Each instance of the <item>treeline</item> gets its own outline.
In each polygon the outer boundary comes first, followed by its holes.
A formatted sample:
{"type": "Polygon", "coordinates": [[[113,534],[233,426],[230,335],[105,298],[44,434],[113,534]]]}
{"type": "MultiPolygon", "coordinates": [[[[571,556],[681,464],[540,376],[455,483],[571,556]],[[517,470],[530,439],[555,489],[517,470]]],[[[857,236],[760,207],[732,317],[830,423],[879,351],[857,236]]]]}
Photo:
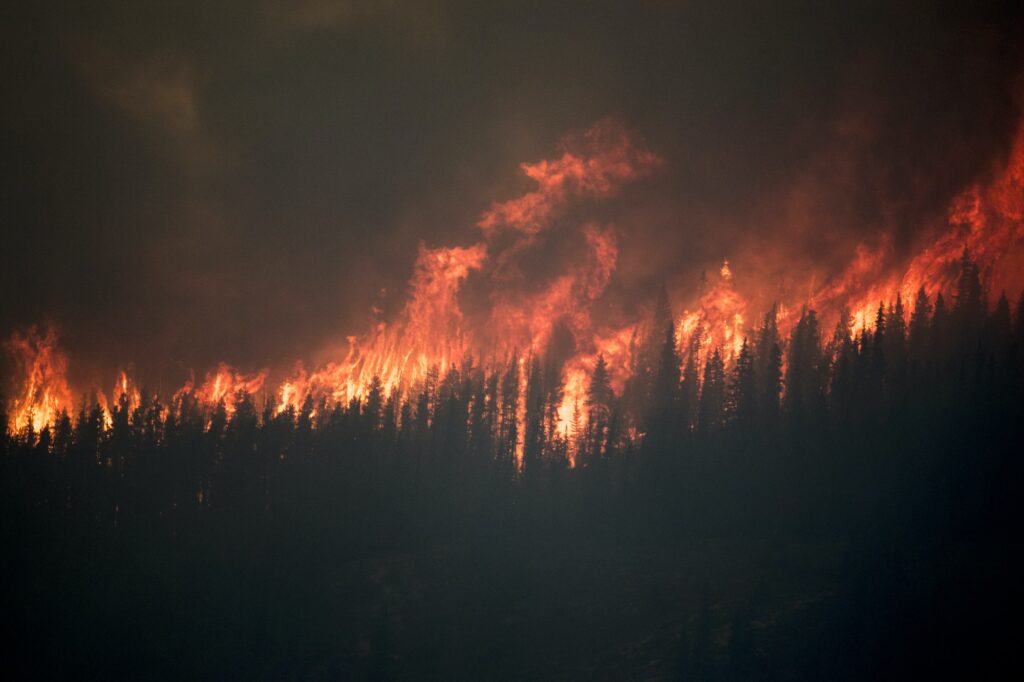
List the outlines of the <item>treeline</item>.
{"type": "MultiPolygon", "coordinates": [[[[155,558],[179,546],[172,564],[184,570],[202,555],[202,583],[215,584],[244,601],[261,591],[261,583],[235,588],[257,555],[267,571],[288,571],[276,556],[326,572],[308,578],[325,585],[330,567],[347,558],[465,542],[483,557],[505,542],[520,543],[529,558],[579,539],[666,543],[697,538],[813,539],[854,543],[868,554],[907,547],[935,550],[952,542],[996,543],[1019,532],[1018,486],[1024,380],[1024,298],[1012,313],[1005,295],[989,306],[977,267],[965,254],[955,295],[880,304],[872,330],[854,330],[845,314],[833,330],[821,330],[815,310],[805,309],[789,337],[783,338],[771,310],[728,367],[719,349],[700,349],[697,335],[680,346],[666,295],[661,294],[632,379],[617,397],[601,357],[568,429],[559,425],[562,367],[553,353],[486,369],[468,362],[431,376],[409,396],[387,395],[376,379],[363,399],[337,405],[308,399],[300,409],[278,410],[243,393],[210,411],[187,394],[168,405],[150,393],[134,406],[124,396],[108,418],[98,404],[88,405],[37,433],[30,428],[0,439],[2,527],[11,560],[3,566],[11,640],[86,637],[70,661],[110,642],[81,634],[83,624],[69,615],[56,626],[34,600],[18,596],[19,585],[44,593],[75,578],[73,548],[85,555],[124,544],[155,558]]],[[[892,612],[860,613],[853,629],[867,639],[892,612]]],[[[328,635],[303,623],[303,644],[263,633],[288,652],[328,635]]],[[[236,600],[215,608],[231,624],[246,618],[236,600]]],[[[683,639],[680,661],[708,660],[683,639]]],[[[231,643],[248,642],[246,630],[224,625],[231,643]]],[[[836,641],[837,661],[857,658],[836,641]]],[[[315,618],[332,618],[309,598],[315,618]]],[[[113,575],[131,575],[119,558],[113,575]]],[[[194,585],[179,592],[189,597],[204,590],[194,585]]],[[[940,618],[932,626],[957,629],[940,618]]],[[[178,604],[158,606],[180,614],[178,604]]]]}
{"type": "Polygon", "coordinates": [[[846,312],[829,334],[821,331],[815,310],[804,309],[788,340],[781,337],[773,309],[728,367],[719,348],[701,353],[699,331],[680,349],[667,296],[661,291],[650,328],[655,330],[637,350],[637,369],[621,396],[614,395],[604,358],[598,357],[584,401],[577,406],[569,427],[560,424],[558,409],[563,402],[562,367],[553,354],[486,370],[468,361],[439,375],[435,369],[410,396],[388,395],[375,378],[364,399],[336,405],[308,398],[299,410],[259,406],[245,393],[206,411],[187,393],[168,404],[145,392],[136,406],[124,395],[108,417],[99,404],[84,405],[75,417],[63,413],[52,427],[5,435],[0,444],[12,495],[33,506],[74,511],[116,524],[135,514],[171,517],[219,509],[274,510],[291,494],[288,481],[332,469],[361,491],[369,484],[395,489],[402,500],[506,500],[578,479],[574,485],[621,497],[634,491],[639,498],[664,497],[664,504],[692,503],[704,475],[727,475],[733,482],[717,481],[719,493],[747,479],[762,497],[833,470],[837,478],[847,478],[845,455],[861,459],[860,473],[874,472],[867,464],[879,451],[874,442],[911,445],[950,429],[968,433],[976,418],[1007,425],[1017,416],[1024,379],[1024,296],[1012,314],[1005,294],[988,307],[976,264],[964,253],[957,290],[949,303],[941,294],[933,301],[921,290],[909,311],[901,298],[879,307],[872,329],[854,330],[846,312]],[[846,453],[856,443],[863,452],[846,453]]]}

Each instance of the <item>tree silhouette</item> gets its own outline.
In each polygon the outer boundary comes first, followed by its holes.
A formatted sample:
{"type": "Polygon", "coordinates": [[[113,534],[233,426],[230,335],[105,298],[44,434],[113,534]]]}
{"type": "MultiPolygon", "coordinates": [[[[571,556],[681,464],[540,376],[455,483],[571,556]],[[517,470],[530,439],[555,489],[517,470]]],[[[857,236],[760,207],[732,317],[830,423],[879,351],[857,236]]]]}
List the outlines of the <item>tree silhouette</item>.
{"type": "Polygon", "coordinates": [[[705,364],[699,406],[699,429],[703,432],[710,432],[719,430],[724,425],[726,392],[724,364],[717,347],[708,358],[705,364]]]}
{"type": "Polygon", "coordinates": [[[647,629],[622,651],[652,651],[639,677],[677,673],[693,678],[859,679],[882,669],[945,670],[947,661],[976,664],[1002,645],[997,627],[975,632],[975,624],[1017,612],[1008,539],[1019,533],[1021,405],[1024,394],[1024,298],[1013,307],[1005,294],[989,305],[976,264],[964,256],[953,307],[919,289],[907,325],[901,296],[878,306],[873,325],[853,331],[848,312],[825,320],[832,332],[823,344],[816,312],[807,307],[784,335],[772,308],[734,358],[700,346],[700,328],[681,344],[663,296],[654,309],[663,329],[637,342],[634,354],[653,354],[643,401],[618,390],[605,357],[598,354],[579,404],[564,404],[564,351],[434,367],[420,384],[389,389],[376,377],[362,398],[309,395],[296,410],[242,392],[210,406],[188,390],[168,397],[142,391],[137,404],[124,396],[105,409],[94,395],[44,428],[6,429],[0,441],[0,528],[10,560],[2,563],[5,659],[52,665],[55,677],[129,669],[144,676],[356,677],[529,677],[541,674],[526,650],[567,657],[561,640],[604,646],[617,618],[592,627],[588,613],[622,615],[623,629],[647,629]],[[762,612],[748,600],[749,587],[769,573],[787,585],[762,612]],[[691,575],[723,575],[717,595],[683,586],[691,575]],[[669,620],[682,602],[699,605],[688,620],[669,620]],[[939,632],[962,649],[935,653],[939,632]]]}

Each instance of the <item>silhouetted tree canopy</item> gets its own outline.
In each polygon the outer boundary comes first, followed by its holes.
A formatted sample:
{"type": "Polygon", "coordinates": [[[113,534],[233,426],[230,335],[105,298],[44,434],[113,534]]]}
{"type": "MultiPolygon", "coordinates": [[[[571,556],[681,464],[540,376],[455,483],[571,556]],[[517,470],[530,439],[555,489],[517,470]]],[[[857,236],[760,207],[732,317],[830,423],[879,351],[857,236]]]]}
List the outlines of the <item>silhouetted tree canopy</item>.
{"type": "MultiPolygon", "coordinates": [[[[973,562],[997,567],[1020,528],[1017,506],[1024,379],[1024,297],[1012,307],[1004,294],[990,307],[976,266],[965,252],[953,304],[918,291],[908,316],[901,297],[879,304],[873,330],[853,330],[846,311],[823,343],[816,311],[804,308],[787,339],[781,336],[774,307],[733,359],[700,346],[700,337],[680,338],[663,291],[656,302],[650,333],[637,344],[641,376],[617,397],[604,356],[595,356],[583,404],[564,416],[561,361],[554,354],[432,369],[423,384],[389,394],[376,376],[364,396],[343,404],[309,399],[297,410],[259,403],[245,392],[205,410],[189,392],[168,399],[146,392],[134,407],[124,396],[106,417],[95,400],[84,399],[76,415],[61,414],[51,427],[5,432],[0,442],[3,489],[5,651],[59,676],[89,666],[124,677],[160,661],[169,676],[235,676],[239,660],[249,660],[257,677],[313,664],[344,639],[348,653],[325,664],[336,673],[385,679],[403,666],[399,651],[444,676],[473,676],[493,650],[446,650],[442,642],[488,642],[488,632],[522,632],[526,624],[503,625],[525,602],[541,620],[548,576],[530,568],[560,555],[552,548],[624,539],[663,551],[696,538],[772,538],[774,543],[839,542],[860,562],[807,622],[826,657],[800,650],[798,634],[774,635],[761,600],[703,586],[680,605],[664,660],[685,678],[747,677],[768,669],[793,678],[863,679],[896,657],[956,669],[979,651],[992,651],[1001,641],[970,631],[968,613],[985,613],[1003,597],[1001,575],[949,596],[953,569],[937,568],[913,588],[906,551],[926,558],[950,553],[946,565],[978,575],[973,562]],[[435,599],[415,582],[441,578],[406,575],[402,557],[431,555],[454,544],[467,583],[435,599]],[[392,556],[363,593],[332,594],[334,577],[369,570],[359,561],[392,556]],[[202,655],[194,662],[159,648],[167,639],[202,655]],[[933,651],[935,637],[964,641],[964,651],[933,651]],[[366,621],[348,631],[346,609],[363,609],[366,621]],[[43,655],[59,640],[63,649],[56,658],[43,655]],[[144,611],[148,631],[133,627],[144,611]],[[967,542],[978,554],[958,554],[967,542]]],[[[583,576],[558,575],[556,594],[597,570],[591,566],[583,576]]],[[[599,585],[589,585],[586,599],[601,600],[599,585]]]]}

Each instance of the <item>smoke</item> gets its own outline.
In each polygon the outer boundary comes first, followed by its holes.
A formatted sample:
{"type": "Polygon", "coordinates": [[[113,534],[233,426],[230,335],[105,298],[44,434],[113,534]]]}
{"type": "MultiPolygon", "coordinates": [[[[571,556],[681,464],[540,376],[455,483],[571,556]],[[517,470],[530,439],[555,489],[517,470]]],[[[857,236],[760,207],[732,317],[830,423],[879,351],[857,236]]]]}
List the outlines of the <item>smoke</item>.
{"type": "MultiPolygon", "coordinates": [[[[476,222],[485,239],[470,246],[420,246],[404,309],[396,320],[379,320],[363,336],[351,337],[345,358],[336,357],[311,373],[301,366],[283,388],[281,406],[299,407],[307,398],[341,400],[364,395],[374,379],[380,379],[387,390],[407,389],[427,379],[428,373],[470,361],[504,362],[517,354],[542,355],[556,331],[564,333],[562,361],[576,356],[578,366],[584,356],[590,360],[602,338],[591,312],[613,278],[618,252],[615,227],[558,218],[578,204],[611,198],[625,185],[653,173],[662,162],[635,135],[615,121],[601,120],[583,132],[567,135],[559,145],[559,157],[521,165],[521,169],[538,187],[516,198],[492,205],[476,222]]],[[[615,368],[624,381],[625,362],[615,368]]]]}
{"type": "MultiPolygon", "coordinates": [[[[365,349],[371,328],[401,329],[429,252],[461,248],[484,254],[454,274],[455,306],[431,316],[462,331],[456,344],[500,356],[509,337],[523,353],[556,330],[573,354],[592,354],[646,314],[657,287],[664,281],[677,315],[700,308],[702,271],[713,286],[725,258],[748,321],[775,301],[827,303],[821,292],[837,286],[850,296],[878,282],[896,282],[950,228],[949,207],[971,186],[990,208],[1020,120],[1021,9],[1013,3],[858,3],[855,8],[816,3],[592,3],[525,9],[501,3],[440,3],[428,9],[341,2],[225,3],[146,8],[19,8],[0,29],[5,102],[0,118],[4,186],[0,211],[9,257],[0,270],[0,329],[4,335],[50,318],[58,322],[72,386],[109,386],[123,366],[134,366],[140,382],[166,393],[226,362],[245,371],[285,375],[297,359],[314,371],[347,356],[349,334],[365,349]]],[[[986,231],[1011,210],[984,208],[986,231]]],[[[992,268],[993,294],[1004,285],[992,268]]]]}

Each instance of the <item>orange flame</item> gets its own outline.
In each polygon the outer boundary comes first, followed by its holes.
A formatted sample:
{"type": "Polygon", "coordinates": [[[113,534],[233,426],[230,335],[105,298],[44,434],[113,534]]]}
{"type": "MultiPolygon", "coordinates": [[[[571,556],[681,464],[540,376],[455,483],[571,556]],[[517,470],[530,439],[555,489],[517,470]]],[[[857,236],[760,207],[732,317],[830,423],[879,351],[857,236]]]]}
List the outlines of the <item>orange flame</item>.
{"type": "Polygon", "coordinates": [[[613,228],[588,224],[581,227],[583,259],[566,264],[565,271],[534,292],[503,286],[516,269],[515,261],[525,257],[536,238],[571,199],[609,197],[624,183],[651,173],[662,161],[639,144],[624,128],[603,120],[582,135],[563,141],[561,158],[522,165],[523,172],[539,187],[513,200],[494,204],[477,222],[486,239],[472,246],[429,249],[421,245],[405,308],[395,324],[378,323],[363,336],[350,338],[347,356],[310,373],[300,366],[278,392],[278,410],[299,407],[309,396],[338,402],[365,396],[372,379],[378,376],[387,392],[402,390],[423,381],[431,367],[441,373],[468,357],[509,358],[515,351],[543,354],[556,325],[564,324],[572,335],[580,356],[568,364],[567,377],[595,358],[601,339],[589,315],[594,302],[605,290],[615,269],[619,249],[613,228]],[[486,323],[467,328],[460,298],[464,282],[475,272],[492,291],[486,323]],[[520,236],[509,242],[495,243],[496,235],[503,227],[520,236]]]}
{"type": "Polygon", "coordinates": [[[7,343],[7,349],[14,355],[19,371],[24,375],[19,396],[12,401],[11,425],[16,432],[30,427],[37,432],[54,423],[62,412],[70,412],[72,408],[71,392],[66,377],[68,359],[58,346],[58,335],[53,328],[46,328],[42,334],[33,326],[23,333],[16,332],[7,343]]]}
{"type": "Polygon", "coordinates": [[[989,182],[976,182],[959,193],[950,204],[946,223],[936,236],[901,269],[893,268],[891,240],[885,234],[878,246],[859,245],[853,263],[813,298],[818,307],[833,311],[847,303],[857,327],[869,328],[873,326],[875,310],[881,301],[893,301],[899,293],[905,302],[910,302],[922,287],[929,296],[952,291],[959,273],[959,262],[965,249],[986,271],[989,292],[1019,292],[1024,284],[1024,258],[1020,246],[1024,231],[1024,121],[1016,133],[1007,161],[997,164],[989,182]]]}
{"type": "Polygon", "coordinates": [[[513,200],[495,204],[480,218],[478,225],[487,235],[502,227],[506,227],[528,234],[535,234],[546,228],[557,212],[574,196],[596,198],[613,196],[623,184],[648,175],[662,165],[660,157],[645,148],[626,129],[610,120],[606,119],[595,124],[580,137],[570,137],[562,142],[562,156],[556,159],[520,164],[524,174],[538,184],[538,189],[513,200]]]}
{"type": "Polygon", "coordinates": [[[192,378],[174,395],[176,401],[185,394],[192,393],[199,404],[207,409],[214,409],[222,403],[228,415],[235,414],[237,396],[243,392],[254,396],[262,389],[268,375],[267,369],[251,374],[241,373],[225,363],[220,363],[216,371],[207,374],[204,381],[197,389],[192,378]]]}
{"type": "Polygon", "coordinates": [[[140,392],[125,370],[120,370],[111,393],[111,399],[108,403],[105,393],[99,392],[96,396],[102,411],[105,425],[109,429],[113,424],[113,415],[120,405],[122,398],[126,399],[129,412],[136,410],[141,404],[141,396],[140,392]]]}
{"type": "Polygon", "coordinates": [[[719,271],[717,281],[700,296],[694,310],[686,310],[677,322],[677,340],[681,348],[686,349],[689,341],[695,337],[699,342],[698,366],[702,366],[709,354],[717,348],[725,361],[731,361],[740,352],[746,331],[745,324],[748,303],[734,288],[732,271],[726,259],[719,271]]]}
{"type": "MultiPolygon", "coordinates": [[[[652,333],[636,318],[608,326],[593,313],[615,275],[620,245],[615,228],[591,223],[567,227],[559,219],[572,201],[613,197],[625,183],[650,175],[663,161],[622,128],[604,120],[585,132],[562,141],[557,158],[522,164],[523,172],[537,187],[515,198],[493,204],[477,221],[479,241],[470,245],[430,248],[421,243],[403,310],[394,322],[377,321],[362,335],[349,337],[346,351],[312,372],[300,365],[273,393],[277,410],[298,409],[308,400],[342,402],[365,397],[376,376],[387,393],[403,392],[423,383],[433,370],[440,376],[471,357],[501,364],[518,352],[521,363],[547,352],[557,334],[563,385],[562,400],[557,409],[558,427],[564,434],[577,419],[586,424],[585,404],[590,378],[599,356],[604,358],[614,392],[620,395],[635,369],[637,338],[652,333]],[[557,234],[571,241],[572,255],[562,259],[542,278],[526,278],[521,264],[538,255],[557,234]]],[[[954,287],[964,248],[983,266],[989,290],[1019,292],[1024,282],[1024,125],[1020,126],[1007,159],[998,164],[988,178],[964,189],[950,204],[946,222],[933,232],[932,239],[904,263],[897,262],[890,235],[857,247],[847,267],[807,300],[778,301],[779,323],[783,330],[793,322],[788,312],[809,303],[823,315],[834,315],[847,305],[857,326],[871,327],[879,301],[893,301],[898,293],[909,303],[921,287],[931,296],[954,287]]],[[[726,259],[675,322],[679,346],[686,354],[691,338],[698,339],[698,366],[717,348],[727,364],[736,359],[756,310],[737,288],[737,270],[726,259]]],[[[24,377],[12,406],[11,428],[40,430],[72,407],[71,391],[66,378],[67,362],[52,328],[40,333],[33,327],[6,343],[24,377]]],[[[263,390],[270,372],[244,373],[222,362],[197,388],[193,377],[173,396],[192,395],[208,411],[222,403],[230,416],[240,391],[255,394],[263,390]]],[[[109,402],[100,394],[109,427],[113,407],[125,396],[133,410],[141,402],[140,394],[126,372],[121,371],[109,402]]]]}
{"type": "Polygon", "coordinates": [[[470,272],[480,268],[486,257],[485,245],[467,247],[428,249],[421,245],[411,284],[411,295],[399,321],[392,325],[378,323],[363,338],[349,337],[349,350],[345,358],[309,374],[300,366],[293,377],[283,384],[278,393],[278,412],[290,407],[298,409],[308,396],[336,402],[364,396],[373,378],[379,377],[388,393],[423,380],[431,366],[443,371],[466,356],[469,346],[462,326],[463,314],[456,298],[461,285],[470,272]]]}

